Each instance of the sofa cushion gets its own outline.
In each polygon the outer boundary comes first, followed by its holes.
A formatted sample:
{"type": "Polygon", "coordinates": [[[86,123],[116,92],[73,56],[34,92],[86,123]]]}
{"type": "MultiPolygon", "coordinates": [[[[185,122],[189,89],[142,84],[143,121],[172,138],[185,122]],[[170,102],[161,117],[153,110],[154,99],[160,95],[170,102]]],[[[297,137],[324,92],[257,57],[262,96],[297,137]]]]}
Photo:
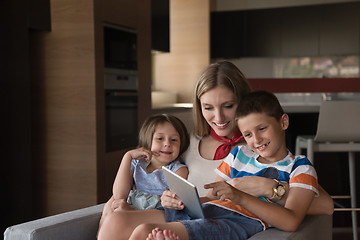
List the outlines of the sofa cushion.
{"type": "Polygon", "coordinates": [[[332,240],[332,215],[307,215],[303,221],[303,222],[299,227],[297,231],[293,232],[287,232],[280,230],[276,228],[270,228],[255,235],[248,240],[277,240],[281,239],[294,240],[332,240]]]}

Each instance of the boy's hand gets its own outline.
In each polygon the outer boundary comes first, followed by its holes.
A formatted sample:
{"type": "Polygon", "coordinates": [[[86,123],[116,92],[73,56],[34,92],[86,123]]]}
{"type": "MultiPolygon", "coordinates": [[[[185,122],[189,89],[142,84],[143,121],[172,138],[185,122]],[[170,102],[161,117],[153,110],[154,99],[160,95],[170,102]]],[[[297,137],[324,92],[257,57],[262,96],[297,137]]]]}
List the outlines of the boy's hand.
{"type": "Polygon", "coordinates": [[[235,200],[235,198],[239,195],[237,195],[240,191],[235,188],[226,182],[224,181],[218,181],[220,182],[215,182],[208,184],[204,185],[205,190],[206,189],[211,189],[212,187],[212,195],[217,197],[222,200],[229,199],[233,201],[235,200]]]}

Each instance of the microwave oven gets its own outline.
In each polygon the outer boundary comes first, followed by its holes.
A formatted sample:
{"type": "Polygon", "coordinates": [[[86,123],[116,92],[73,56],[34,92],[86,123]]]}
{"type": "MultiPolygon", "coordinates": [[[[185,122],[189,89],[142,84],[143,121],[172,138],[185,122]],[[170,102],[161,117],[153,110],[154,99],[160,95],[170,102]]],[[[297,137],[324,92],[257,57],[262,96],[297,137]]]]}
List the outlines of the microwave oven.
{"type": "Polygon", "coordinates": [[[104,26],[104,48],[105,70],[105,89],[137,91],[137,81],[138,77],[137,64],[137,33],[135,29],[127,28],[120,26],[106,23],[104,26]]]}
{"type": "Polygon", "coordinates": [[[116,69],[137,70],[137,33],[135,29],[128,28],[116,25],[110,24],[104,24],[104,46],[105,68],[116,69]]]}

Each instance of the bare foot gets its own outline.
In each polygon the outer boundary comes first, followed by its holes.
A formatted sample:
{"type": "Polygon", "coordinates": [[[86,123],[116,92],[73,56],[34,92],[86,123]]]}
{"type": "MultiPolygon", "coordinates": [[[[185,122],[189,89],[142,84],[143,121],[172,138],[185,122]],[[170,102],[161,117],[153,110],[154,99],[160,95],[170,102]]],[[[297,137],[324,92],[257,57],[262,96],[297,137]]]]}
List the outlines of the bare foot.
{"type": "Polygon", "coordinates": [[[154,228],[150,234],[149,232],[148,238],[147,236],[146,240],[180,240],[180,239],[175,233],[170,230],[162,230],[158,228],[154,228]]]}
{"type": "Polygon", "coordinates": [[[156,229],[153,229],[151,233],[149,233],[147,238],[145,239],[148,240],[156,240],[156,237],[157,233],[161,231],[159,228],[154,228],[156,229]]]}

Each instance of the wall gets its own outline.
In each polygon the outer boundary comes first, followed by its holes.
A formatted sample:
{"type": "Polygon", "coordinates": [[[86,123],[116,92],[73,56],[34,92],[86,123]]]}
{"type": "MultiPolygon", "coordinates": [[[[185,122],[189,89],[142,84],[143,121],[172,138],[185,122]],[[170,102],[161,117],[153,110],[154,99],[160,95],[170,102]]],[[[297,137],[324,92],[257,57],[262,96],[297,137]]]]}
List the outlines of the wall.
{"type": "Polygon", "coordinates": [[[45,194],[46,215],[63,212],[69,209],[76,209],[84,206],[88,206],[96,203],[96,138],[95,97],[94,93],[95,83],[94,22],[94,12],[92,0],[81,0],[76,2],[68,0],[51,0],[52,29],[50,33],[39,36],[42,42],[41,50],[43,54],[43,59],[38,70],[43,73],[43,77],[38,79],[35,85],[38,92],[37,100],[39,111],[37,117],[37,128],[39,135],[36,142],[37,148],[44,147],[44,152],[42,152],[44,170],[46,174],[43,178],[45,194]]]}
{"type": "Polygon", "coordinates": [[[193,86],[201,70],[209,64],[210,60],[209,18],[209,0],[200,0],[196,1],[186,0],[170,0],[170,53],[157,53],[153,54],[152,62],[153,66],[153,90],[164,91],[176,91],[178,95],[178,102],[190,102],[192,98],[193,86]]]}
{"type": "Polygon", "coordinates": [[[138,31],[139,108],[139,125],[150,112],[150,106],[151,62],[150,48],[151,48],[150,2],[146,0],[137,1],[125,0],[118,1],[108,0],[51,0],[52,31],[45,34],[40,33],[33,36],[36,44],[37,61],[34,90],[34,124],[35,142],[34,155],[41,167],[39,171],[38,183],[41,187],[41,197],[39,203],[43,215],[50,215],[97,204],[106,201],[111,195],[111,189],[113,181],[124,151],[118,151],[107,154],[105,150],[105,111],[104,88],[104,57],[103,26],[104,22],[108,22],[134,28],[138,31]]]}

